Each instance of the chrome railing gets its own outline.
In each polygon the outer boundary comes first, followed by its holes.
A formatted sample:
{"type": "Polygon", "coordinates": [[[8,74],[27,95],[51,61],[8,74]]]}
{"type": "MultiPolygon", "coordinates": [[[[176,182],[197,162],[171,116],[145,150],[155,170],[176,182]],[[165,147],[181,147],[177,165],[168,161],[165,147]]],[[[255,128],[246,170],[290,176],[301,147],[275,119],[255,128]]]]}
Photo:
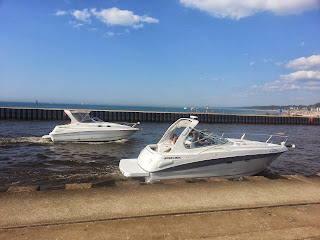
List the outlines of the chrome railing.
{"type": "Polygon", "coordinates": [[[225,138],[233,138],[242,140],[246,139],[247,140],[251,140],[269,143],[273,143],[273,141],[280,141],[281,144],[282,142],[286,143],[288,139],[288,136],[283,133],[269,134],[263,134],[245,133],[221,133],[221,136],[225,138]],[[236,135],[241,137],[230,137],[227,135],[231,135],[235,136],[236,135]]]}

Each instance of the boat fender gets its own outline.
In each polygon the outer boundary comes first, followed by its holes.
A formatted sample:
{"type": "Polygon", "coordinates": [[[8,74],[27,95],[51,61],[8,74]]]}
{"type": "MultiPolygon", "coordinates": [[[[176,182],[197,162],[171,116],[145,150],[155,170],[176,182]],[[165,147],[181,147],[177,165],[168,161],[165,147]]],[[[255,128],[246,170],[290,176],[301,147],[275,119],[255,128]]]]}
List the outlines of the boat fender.
{"type": "Polygon", "coordinates": [[[161,168],[171,165],[173,162],[173,160],[163,160],[165,161],[161,161],[158,165],[159,168],[161,168]]]}

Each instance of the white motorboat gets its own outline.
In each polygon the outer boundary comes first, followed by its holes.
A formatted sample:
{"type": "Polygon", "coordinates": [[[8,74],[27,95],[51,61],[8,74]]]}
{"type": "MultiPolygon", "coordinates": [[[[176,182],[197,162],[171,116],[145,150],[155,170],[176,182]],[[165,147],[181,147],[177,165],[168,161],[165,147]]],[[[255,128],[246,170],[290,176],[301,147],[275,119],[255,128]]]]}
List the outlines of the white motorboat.
{"type": "Polygon", "coordinates": [[[50,139],[54,142],[63,141],[70,142],[68,141],[84,142],[111,141],[123,139],[127,138],[140,129],[135,126],[139,124],[139,122],[134,124],[128,125],[115,123],[105,122],[97,118],[91,118],[89,114],[91,111],[79,110],[64,110],[64,113],[69,117],[71,121],[69,124],[56,126],[50,134],[41,137],[45,139],[50,139]]]}
{"type": "Polygon", "coordinates": [[[121,159],[119,166],[120,170],[125,177],[144,179],[147,181],[162,179],[183,178],[218,177],[233,178],[257,174],[263,170],[280,155],[289,149],[286,146],[287,137],[282,134],[268,135],[268,139],[264,142],[247,140],[245,133],[238,139],[225,137],[216,135],[206,130],[199,130],[195,128],[198,123],[197,117],[192,116],[189,118],[181,118],[171,125],[157,144],[147,145],[140,153],[137,159],[121,159]],[[275,137],[280,137],[283,141],[279,144],[272,143],[275,137]],[[179,135],[177,139],[172,139],[175,134],[179,135]]]}

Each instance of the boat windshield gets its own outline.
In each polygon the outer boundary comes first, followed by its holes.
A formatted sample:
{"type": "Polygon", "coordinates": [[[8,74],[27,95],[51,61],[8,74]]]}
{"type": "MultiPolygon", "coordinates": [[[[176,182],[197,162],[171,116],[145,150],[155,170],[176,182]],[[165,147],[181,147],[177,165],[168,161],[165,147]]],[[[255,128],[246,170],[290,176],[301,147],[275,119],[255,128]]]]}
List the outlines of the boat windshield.
{"type": "Polygon", "coordinates": [[[104,122],[98,118],[91,118],[89,114],[90,113],[72,113],[72,114],[74,117],[78,122],[87,123],[100,122],[104,122]]]}
{"type": "Polygon", "coordinates": [[[193,129],[189,134],[185,141],[185,145],[187,148],[191,148],[207,146],[216,145],[226,144],[228,141],[228,140],[211,132],[207,130],[201,130],[193,129]]]}

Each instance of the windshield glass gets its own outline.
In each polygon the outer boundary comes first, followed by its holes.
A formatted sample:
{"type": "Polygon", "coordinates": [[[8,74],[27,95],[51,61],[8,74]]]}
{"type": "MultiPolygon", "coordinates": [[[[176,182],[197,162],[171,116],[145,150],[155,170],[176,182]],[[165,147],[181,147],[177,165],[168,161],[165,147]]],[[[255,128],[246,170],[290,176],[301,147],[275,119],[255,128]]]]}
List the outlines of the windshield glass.
{"type": "Polygon", "coordinates": [[[74,117],[78,122],[87,123],[100,122],[104,122],[98,118],[91,118],[89,114],[87,113],[72,113],[74,117]]]}
{"type": "Polygon", "coordinates": [[[72,113],[73,117],[79,122],[81,122],[85,119],[91,118],[90,117],[88,113],[72,113]]]}
{"type": "Polygon", "coordinates": [[[186,139],[185,142],[185,146],[188,148],[192,148],[205,146],[218,145],[224,144],[228,142],[229,141],[221,136],[216,135],[211,132],[207,130],[201,130],[193,129],[189,134],[186,139]]]}

